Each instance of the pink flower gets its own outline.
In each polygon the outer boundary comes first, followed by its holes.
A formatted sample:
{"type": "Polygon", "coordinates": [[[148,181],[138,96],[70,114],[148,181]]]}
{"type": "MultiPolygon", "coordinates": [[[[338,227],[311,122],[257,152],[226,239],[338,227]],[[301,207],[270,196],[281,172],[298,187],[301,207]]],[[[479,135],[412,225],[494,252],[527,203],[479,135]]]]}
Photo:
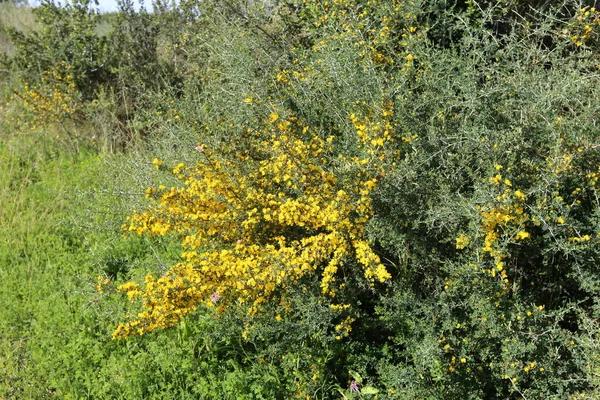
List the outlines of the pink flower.
{"type": "Polygon", "coordinates": [[[211,296],[211,300],[214,304],[215,303],[220,299],[220,294],[219,296],[218,292],[214,292],[211,296]]]}
{"type": "Polygon", "coordinates": [[[204,149],[202,145],[198,144],[197,144],[193,147],[195,147],[195,149],[201,153],[205,152],[204,151],[204,149]]]}
{"type": "Polygon", "coordinates": [[[360,390],[357,382],[353,380],[350,384],[350,386],[349,388],[351,392],[359,392],[360,390]]]}

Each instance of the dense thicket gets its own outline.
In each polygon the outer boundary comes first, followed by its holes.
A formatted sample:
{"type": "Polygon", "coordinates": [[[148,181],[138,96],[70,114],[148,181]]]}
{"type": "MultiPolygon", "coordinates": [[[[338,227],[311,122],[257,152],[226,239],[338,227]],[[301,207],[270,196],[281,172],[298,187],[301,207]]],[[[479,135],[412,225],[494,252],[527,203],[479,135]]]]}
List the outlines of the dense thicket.
{"type": "Polygon", "coordinates": [[[294,0],[267,2],[185,0],[174,6],[158,2],[153,13],[134,11],[131,3],[122,3],[120,12],[109,16],[96,13],[89,1],[76,1],[64,7],[45,2],[36,12],[41,28],[28,34],[11,31],[16,48],[8,61],[21,75],[22,83],[2,110],[15,133],[60,124],[68,135],[89,144],[143,150],[157,167],[144,203],[123,227],[134,234],[162,237],[183,247],[182,261],[151,271],[144,280],[124,266],[105,269],[98,285],[107,297],[124,291],[133,302],[130,317],[116,327],[115,338],[152,343],[165,327],[198,340],[197,349],[187,356],[185,384],[177,388],[187,396],[261,398],[324,398],[374,396],[381,398],[596,398],[599,385],[600,193],[600,13],[593,2],[570,1],[294,0]]]}

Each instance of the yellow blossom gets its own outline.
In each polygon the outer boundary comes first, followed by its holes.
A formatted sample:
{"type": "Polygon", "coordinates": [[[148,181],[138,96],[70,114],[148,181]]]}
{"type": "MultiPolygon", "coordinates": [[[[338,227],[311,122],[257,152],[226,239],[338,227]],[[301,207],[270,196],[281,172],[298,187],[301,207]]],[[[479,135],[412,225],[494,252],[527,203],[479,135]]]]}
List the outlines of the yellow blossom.
{"type": "Polygon", "coordinates": [[[525,239],[530,238],[531,235],[528,232],[524,231],[520,231],[516,234],[515,238],[518,240],[522,240],[525,239]]]}
{"type": "MultiPolygon", "coordinates": [[[[233,303],[248,305],[248,313],[251,317],[260,312],[263,304],[307,275],[320,274],[322,295],[331,297],[344,286],[340,279],[345,269],[358,265],[370,286],[392,278],[365,236],[365,226],[372,214],[370,193],[376,189],[378,179],[366,170],[355,176],[353,184],[342,186],[322,155],[332,146],[332,142],[321,139],[295,118],[284,120],[270,116],[265,132],[258,132],[252,139],[266,156],[258,160],[249,153],[237,152],[231,161],[221,155],[229,154],[227,149],[202,147],[203,159],[196,165],[177,164],[170,172],[183,183],[180,187],[151,189],[149,199],[153,204],[145,210],[130,217],[126,229],[137,234],[163,235],[173,231],[181,236],[184,250],[181,260],[160,277],[147,276],[144,287],[129,281],[117,289],[126,293],[131,300],[141,299],[143,308],[137,317],[118,326],[113,336],[123,337],[173,325],[202,304],[221,310],[233,303]],[[306,232],[299,236],[288,232],[306,232]]],[[[354,119],[360,142],[369,145],[375,136],[387,142],[391,129],[354,119]]],[[[336,326],[336,336],[340,339],[349,335],[356,316],[346,315],[344,320],[336,326]]],[[[331,307],[341,313],[350,313],[345,304],[331,307]]],[[[360,166],[360,158],[348,161],[360,166]]],[[[283,319],[278,313],[275,320],[283,319]]]]}
{"type": "Polygon", "coordinates": [[[464,249],[469,243],[469,238],[464,234],[460,234],[456,239],[456,249],[464,249]]]}

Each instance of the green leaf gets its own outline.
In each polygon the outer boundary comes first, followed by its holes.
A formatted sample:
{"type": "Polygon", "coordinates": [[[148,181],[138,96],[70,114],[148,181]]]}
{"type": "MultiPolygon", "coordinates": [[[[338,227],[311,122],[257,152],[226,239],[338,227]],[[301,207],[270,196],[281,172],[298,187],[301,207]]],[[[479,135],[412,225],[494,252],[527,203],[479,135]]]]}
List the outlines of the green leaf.
{"type": "Polygon", "coordinates": [[[379,393],[378,389],[375,388],[371,386],[366,386],[361,389],[361,394],[377,394],[379,393]]]}
{"type": "Polygon", "coordinates": [[[348,399],[344,392],[344,390],[342,390],[342,389],[338,387],[337,389],[339,393],[343,396],[344,399],[348,399]]]}
{"type": "Polygon", "coordinates": [[[350,370],[349,372],[350,374],[358,384],[361,384],[362,382],[362,378],[356,371],[350,370]]]}

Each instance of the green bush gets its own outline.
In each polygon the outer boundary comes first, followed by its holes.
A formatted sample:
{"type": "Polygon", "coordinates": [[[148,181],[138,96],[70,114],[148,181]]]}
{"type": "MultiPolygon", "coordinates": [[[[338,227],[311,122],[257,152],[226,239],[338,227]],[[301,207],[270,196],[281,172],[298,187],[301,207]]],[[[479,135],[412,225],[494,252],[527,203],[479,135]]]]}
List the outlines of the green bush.
{"type": "MultiPolygon", "coordinates": [[[[8,30],[15,49],[7,64],[15,66],[26,88],[16,90],[18,97],[26,97],[28,88],[48,84],[43,80],[46,75],[55,71],[64,75],[68,74],[74,90],[78,93],[83,106],[75,120],[84,118],[97,128],[85,138],[111,148],[132,145],[148,132],[139,123],[135,123],[136,116],[146,107],[147,92],[157,92],[176,86],[178,78],[173,65],[159,55],[159,31],[155,16],[145,10],[135,11],[132,2],[121,2],[119,12],[114,15],[100,14],[94,7],[96,3],[86,0],[76,0],[63,5],[47,0],[34,10],[39,28],[28,32],[23,32],[13,28],[8,30]]],[[[25,110],[23,118],[28,118],[25,110]]]]}
{"type": "MultiPolygon", "coordinates": [[[[80,94],[108,137],[116,125],[151,133],[137,150],[111,159],[107,167],[85,163],[78,179],[101,168],[110,170],[102,182],[107,203],[92,190],[68,205],[83,237],[44,226],[35,237],[41,250],[62,255],[43,278],[53,283],[42,294],[62,293],[49,302],[19,304],[19,298],[35,298],[5,272],[15,295],[5,295],[7,320],[16,328],[2,337],[3,369],[10,372],[0,388],[0,396],[43,396],[48,389],[67,397],[122,398],[427,398],[431,399],[598,398],[598,349],[600,220],[598,188],[600,173],[599,47],[600,14],[590,2],[522,2],[338,0],[330,2],[285,0],[273,3],[186,1],[171,7],[159,3],[154,14],[134,13],[128,3],[110,20],[114,30],[105,36],[90,33],[100,20],[86,5],[63,9],[47,6],[43,13],[55,13],[64,31],[44,30],[14,58],[25,71],[35,58],[31,49],[56,41],[37,61],[52,60],[40,72],[63,60],[73,67],[81,82],[80,94]],[[200,305],[169,329],[113,342],[109,334],[125,316],[136,318],[140,304],[125,305],[115,287],[127,281],[142,282],[146,274],[165,275],[178,260],[185,228],[160,238],[134,237],[121,241],[118,226],[127,212],[145,210],[144,187],[166,186],[148,195],[157,198],[201,181],[166,173],[167,166],[187,165],[208,174],[207,153],[224,166],[217,186],[246,177],[277,152],[266,145],[279,138],[285,146],[286,120],[295,139],[309,145],[314,142],[298,126],[330,144],[314,162],[320,174],[333,174],[337,187],[351,192],[364,177],[372,178],[373,188],[366,191],[372,212],[362,235],[391,276],[383,282],[368,281],[357,250],[349,251],[336,273],[336,297],[324,294],[321,285],[328,259],[308,273],[270,293],[259,312],[218,292],[213,306],[200,305]],[[98,55],[90,61],[81,57],[80,47],[98,55]],[[59,263],[82,266],[61,271],[59,263]],[[88,71],[109,66],[93,78],[88,71]]],[[[38,161],[22,156],[20,161],[11,160],[10,186],[37,191],[51,174],[34,167],[38,161]]],[[[322,232],[299,226],[283,227],[258,223],[252,240],[268,242],[275,231],[296,241],[322,232]]],[[[26,279],[28,257],[42,267],[23,228],[18,250],[0,253],[26,279]]],[[[263,191],[302,200],[308,188],[288,189],[274,172],[272,182],[261,181],[263,191]]],[[[196,204],[182,204],[171,219],[174,228],[196,204]]],[[[227,249],[229,239],[216,237],[220,247],[227,249]]],[[[38,199],[50,205],[47,191],[38,199]]]]}
{"type": "MultiPolygon", "coordinates": [[[[583,322],[594,315],[598,249],[597,183],[598,165],[598,130],[593,121],[598,112],[596,26],[581,42],[586,23],[597,20],[597,12],[575,3],[549,4],[536,10],[506,2],[487,8],[478,3],[444,6],[438,2],[343,3],[282,2],[268,15],[269,21],[256,29],[256,20],[238,12],[215,20],[215,32],[228,31],[228,38],[206,34],[203,24],[184,32],[183,50],[202,48],[202,63],[187,59],[192,67],[201,66],[201,85],[190,84],[175,108],[181,117],[163,128],[185,141],[171,162],[194,161],[193,138],[206,143],[230,143],[244,149],[246,129],[258,129],[260,119],[282,106],[324,137],[336,136],[333,157],[359,155],[350,114],[375,115],[391,103],[393,112],[393,139],[380,165],[384,171],[373,196],[374,215],[366,232],[393,276],[390,284],[370,289],[348,284],[352,306],[359,316],[348,339],[310,345],[324,348],[331,358],[318,390],[304,377],[301,384],[314,397],[324,388],[333,397],[336,385],[346,389],[352,379],[347,370],[355,370],[380,389],[379,397],[480,398],[593,396],[597,387],[587,375],[594,366],[579,357],[583,322]],[[279,55],[266,65],[259,52],[274,48],[279,55]]],[[[309,330],[311,316],[298,313],[292,322],[305,328],[288,330],[293,343],[295,331],[309,330]]],[[[329,165],[338,177],[357,173],[342,162],[329,165]]],[[[295,306],[309,299],[310,284],[306,281],[295,306]]],[[[335,317],[323,337],[335,336],[335,317]]],[[[258,332],[270,324],[259,320],[253,324],[258,332]]],[[[272,332],[266,342],[281,343],[282,339],[272,332]]],[[[299,336],[292,348],[305,342],[299,336]]]]}

